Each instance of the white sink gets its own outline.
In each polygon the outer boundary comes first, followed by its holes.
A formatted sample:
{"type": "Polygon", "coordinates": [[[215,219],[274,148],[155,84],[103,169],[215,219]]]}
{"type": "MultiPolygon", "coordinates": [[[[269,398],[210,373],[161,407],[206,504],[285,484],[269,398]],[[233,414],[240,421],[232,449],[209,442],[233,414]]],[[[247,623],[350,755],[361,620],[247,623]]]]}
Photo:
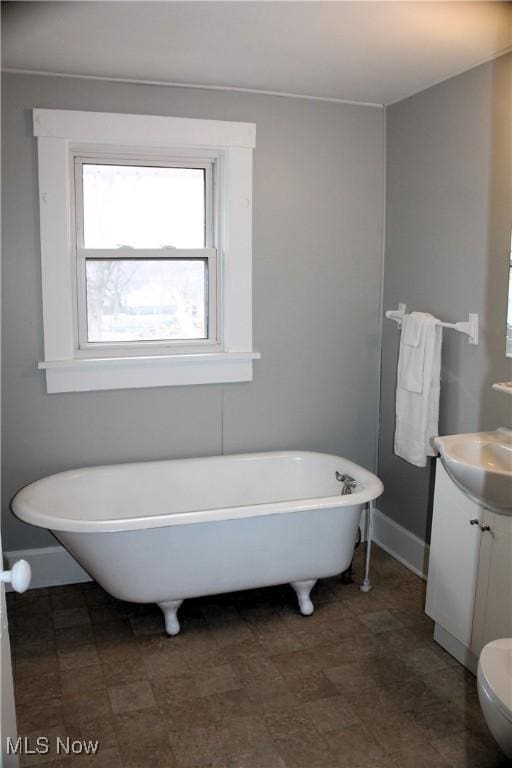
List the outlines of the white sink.
{"type": "Polygon", "coordinates": [[[433,442],[449,475],[465,492],[482,505],[500,514],[512,515],[512,431],[501,429],[496,431],[436,437],[433,442]]]}

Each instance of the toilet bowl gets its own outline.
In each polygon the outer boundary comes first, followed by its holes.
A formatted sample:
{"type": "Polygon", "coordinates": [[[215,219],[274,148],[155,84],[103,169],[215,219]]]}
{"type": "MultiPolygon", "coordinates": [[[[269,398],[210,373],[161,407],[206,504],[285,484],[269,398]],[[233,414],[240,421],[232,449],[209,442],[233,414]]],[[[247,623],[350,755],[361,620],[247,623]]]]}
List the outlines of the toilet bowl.
{"type": "Polygon", "coordinates": [[[512,637],[491,642],[484,647],[480,655],[477,674],[478,688],[478,694],[481,708],[488,727],[500,747],[507,757],[512,758],[512,637]]]}

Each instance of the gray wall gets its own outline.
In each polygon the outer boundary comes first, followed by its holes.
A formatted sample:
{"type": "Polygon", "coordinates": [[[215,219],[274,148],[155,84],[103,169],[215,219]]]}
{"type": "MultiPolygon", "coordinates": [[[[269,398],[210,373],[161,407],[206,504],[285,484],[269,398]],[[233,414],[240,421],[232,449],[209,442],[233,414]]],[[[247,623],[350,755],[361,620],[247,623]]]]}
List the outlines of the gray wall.
{"type": "Polygon", "coordinates": [[[383,209],[383,113],[379,109],[266,96],[6,74],[3,79],[3,367],[4,548],[8,550],[56,543],[47,532],[18,523],[7,510],[10,496],[23,485],[49,473],[73,467],[130,460],[203,455],[280,448],[302,448],[337,452],[370,468],[374,466],[378,419],[379,306],[383,209]],[[40,107],[199,117],[256,122],[257,132],[254,171],[254,337],[263,359],[255,363],[254,381],[248,384],[46,395],[43,374],[35,369],[43,351],[35,141],[32,137],[30,109],[40,107]]]}
{"type": "MultiPolygon", "coordinates": [[[[491,389],[492,382],[512,379],[512,361],[505,358],[505,320],[512,207],[510,142],[511,130],[511,79],[512,57],[508,55],[443,83],[388,108],[387,113],[387,193],[384,309],[395,308],[401,300],[410,310],[427,311],[448,321],[465,320],[469,312],[479,312],[481,324],[480,345],[470,346],[466,337],[449,330],[444,330],[439,434],[463,433],[512,424],[512,399],[491,389]]],[[[379,504],[381,510],[421,538],[428,539],[433,468],[418,469],[393,455],[394,399],[399,332],[393,322],[385,320],[383,334],[381,421],[379,448],[379,473],[387,488],[379,504]]]]}

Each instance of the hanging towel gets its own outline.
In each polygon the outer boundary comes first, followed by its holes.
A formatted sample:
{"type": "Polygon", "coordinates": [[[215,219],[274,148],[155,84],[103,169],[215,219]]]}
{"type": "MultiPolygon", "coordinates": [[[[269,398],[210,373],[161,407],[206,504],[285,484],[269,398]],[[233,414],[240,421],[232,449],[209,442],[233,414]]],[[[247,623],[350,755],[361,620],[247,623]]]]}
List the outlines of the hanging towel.
{"type": "Polygon", "coordinates": [[[417,466],[422,467],[426,466],[428,456],[432,456],[436,454],[431,445],[431,438],[438,435],[438,426],[442,333],[442,329],[436,318],[429,314],[416,312],[403,316],[397,375],[396,404],[396,424],[394,444],[394,451],[396,455],[417,466]]]}

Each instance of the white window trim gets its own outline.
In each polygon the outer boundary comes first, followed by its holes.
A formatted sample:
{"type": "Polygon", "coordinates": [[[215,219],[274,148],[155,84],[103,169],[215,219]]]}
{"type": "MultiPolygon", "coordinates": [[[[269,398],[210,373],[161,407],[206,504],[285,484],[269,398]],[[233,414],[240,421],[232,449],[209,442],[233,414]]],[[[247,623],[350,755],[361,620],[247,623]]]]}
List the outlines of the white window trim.
{"type": "Polygon", "coordinates": [[[252,347],[252,151],[255,145],[255,124],[155,116],[33,109],[34,134],[37,138],[38,148],[44,341],[44,360],[39,362],[39,368],[46,371],[47,392],[58,392],[248,381],[252,380],[252,361],[261,357],[252,347]],[[219,228],[217,261],[219,308],[217,315],[220,347],[211,351],[195,351],[188,344],[186,353],[174,347],[146,348],[142,354],[108,357],[78,349],[76,327],[77,319],[73,216],[73,152],[93,152],[106,149],[114,153],[172,155],[173,150],[199,157],[214,157],[219,160],[218,196],[222,213],[216,224],[219,228]]]}

